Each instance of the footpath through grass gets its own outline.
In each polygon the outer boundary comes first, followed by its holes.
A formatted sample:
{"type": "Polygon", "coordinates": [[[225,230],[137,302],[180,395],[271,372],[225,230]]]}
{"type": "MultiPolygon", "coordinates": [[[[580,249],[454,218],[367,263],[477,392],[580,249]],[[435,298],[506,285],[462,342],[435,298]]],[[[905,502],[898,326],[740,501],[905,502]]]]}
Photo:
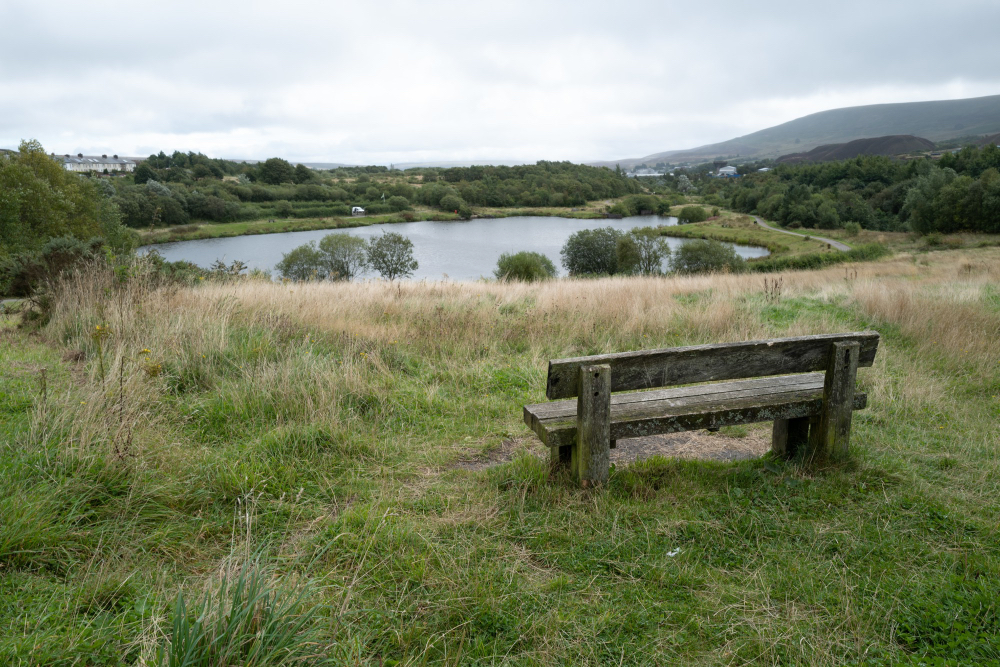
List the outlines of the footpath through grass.
{"type": "Polygon", "coordinates": [[[526,285],[487,283],[369,283],[288,285],[243,281],[183,287],[161,285],[138,264],[124,283],[120,273],[97,271],[64,284],[51,319],[37,334],[5,326],[0,336],[0,628],[0,665],[248,664],[251,650],[289,664],[916,664],[937,659],[972,665],[1000,660],[1000,473],[997,425],[1000,415],[1000,251],[984,250],[927,255],[782,275],[781,288],[765,290],[762,276],[619,278],[526,285]],[[544,450],[521,422],[521,405],[542,400],[546,358],[865,328],[880,330],[885,340],[874,367],[858,373],[871,407],[856,414],[850,464],[818,471],[770,458],[729,463],[652,459],[615,469],[606,487],[584,491],[548,474],[544,450]],[[470,466],[502,448],[519,452],[510,463],[470,466]]]}

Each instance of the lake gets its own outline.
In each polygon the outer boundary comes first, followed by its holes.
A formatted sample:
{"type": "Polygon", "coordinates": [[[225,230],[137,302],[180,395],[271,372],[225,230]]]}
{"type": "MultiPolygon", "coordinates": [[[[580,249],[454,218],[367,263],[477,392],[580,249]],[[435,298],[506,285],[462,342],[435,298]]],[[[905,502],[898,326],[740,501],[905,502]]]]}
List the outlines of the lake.
{"type": "MultiPolygon", "coordinates": [[[[272,270],[283,254],[310,241],[318,241],[330,233],[344,233],[367,239],[380,234],[385,230],[401,233],[412,241],[419,268],[411,278],[434,280],[448,279],[460,281],[491,277],[499,257],[503,252],[534,251],[548,256],[563,274],[559,252],[570,235],[576,231],[610,226],[625,231],[639,227],[677,224],[677,218],[651,215],[614,219],[584,219],[524,216],[501,218],[479,218],[468,221],[428,221],[382,224],[337,230],[318,230],[175,242],[148,246],[142,250],[154,248],[168,261],[185,260],[206,268],[218,259],[228,263],[238,259],[252,269],[272,270]]],[[[736,245],[737,252],[745,259],[768,255],[767,249],[736,245]]],[[[687,240],[667,237],[669,245],[675,249],[687,240]]]]}

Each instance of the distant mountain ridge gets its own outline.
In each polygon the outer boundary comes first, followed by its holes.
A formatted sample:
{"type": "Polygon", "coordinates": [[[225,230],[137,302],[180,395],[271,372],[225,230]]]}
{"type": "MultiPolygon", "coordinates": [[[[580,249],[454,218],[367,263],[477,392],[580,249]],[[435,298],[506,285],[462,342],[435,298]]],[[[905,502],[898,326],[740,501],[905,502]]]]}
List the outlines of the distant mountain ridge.
{"type": "Polygon", "coordinates": [[[773,158],[794,152],[808,151],[822,145],[845,143],[858,139],[896,135],[912,135],[936,142],[964,135],[986,135],[1000,132],[1000,94],[978,98],[870,105],[841,108],[814,113],[776,126],[726,141],[691,149],[660,152],[638,158],[592,163],[607,166],[620,164],[622,168],[629,168],[642,163],[707,161],[716,158],[773,158]]]}
{"type": "Polygon", "coordinates": [[[864,155],[872,155],[889,156],[934,150],[935,146],[933,142],[923,138],[910,135],[892,135],[881,137],[858,139],[844,143],[823,145],[806,152],[794,153],[779,157],[776,161],[782,163],[822,162],[848,159],[864,155]]]}

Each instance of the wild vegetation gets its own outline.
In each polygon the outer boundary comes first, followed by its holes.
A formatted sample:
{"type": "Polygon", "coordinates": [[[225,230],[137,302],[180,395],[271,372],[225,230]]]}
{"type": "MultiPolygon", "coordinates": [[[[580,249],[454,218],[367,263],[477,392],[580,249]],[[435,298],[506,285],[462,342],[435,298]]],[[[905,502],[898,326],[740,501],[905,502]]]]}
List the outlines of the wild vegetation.
{"type": "Polygon", "coordinates": [[[702,194],[702,203],[756,214],[792,228],[837,229],[852,225],[860,229],[883,231],[914,231],[922,234],[937,233],[974,232],[995,234],[1000,231],[1000,149],[991,143],[981,148],[968,146],[955,153],[947,153],[938,160],[895,161],[887,157],[871,156],[819,164],[781,164],[764,173],[757,172],[755,163],[740,166],[741,177],[737,179],[712,178],[706,168],[667,177],[667,189],[702,194]]]}
{"type": "MultiPolygon", "coordinates": [[[[0,338],[0,663],[18,664],[246,664],[250,655],[298,664],[858,664],[982,664],[1000,659],[1000,572],[998,422],[1000,409],[1000,250],[935,252],[779,276],[730,275],[483,283],[332,282],[284,285],[229,276],[166,284],[150,264],[93,265],[57,285],[48,323],[35,333],[4,326],[0,338]],[[850,463],[822,470],[770,458],[720,462],[659,458],[616,466],[606,487],[586,491],[548,473],[545,452],[521,422],[521,405],[543,400],[545,359],[625,350],[869,328],[884,336],[875,367],[859,374],[870,407],[855,416],[850,463]]],[[[766,426],[714,436],[767,442],[766,426]]]]}
{"type": "Polygon", "coordinates": [[[405,217],[413,208],[425,208],[469,219],[473,207],[577,207],[598,199],[616,198],[640,192],[638,184],[611,170],[561,162],[548,162],[512,167],[425,168],[402,171],[379,166],[338,168],[330,171],[315,170],[275,157],[254,165],[210,159],[201,154],[176,152],[171,156],[153,155],[138,167],[133,178],[116,179],[114,200],[121,211],[125,225],[142,229],[188,225],[190,221],[231,222],[280,218],[312,218],[350,216],[353,206],[362,206],[368,214],[399,214],[405,217]]]}

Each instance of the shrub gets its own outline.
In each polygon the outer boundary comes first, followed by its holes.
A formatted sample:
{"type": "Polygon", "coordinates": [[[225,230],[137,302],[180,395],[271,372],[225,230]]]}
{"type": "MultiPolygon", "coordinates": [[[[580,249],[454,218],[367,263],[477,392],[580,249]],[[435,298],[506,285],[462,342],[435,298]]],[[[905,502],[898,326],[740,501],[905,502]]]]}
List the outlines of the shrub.
{"type": "Polygon", "coordinates": [[[708,216],[704,209],[699,206],[684,206],[678,214],[679,223],[695,223],[707,220],[708,216]]]}
{"type": "Polygon", "coordinates": [[[815,269],[838,263],[860,261],[873,261],[882,258],[892,253],[889,249],[883,245],[876,243],[871,243],[855,247],[845,252],[814,253],[789,257],[782,257],[762,259],[748,263],[748,269],[757,272],[769,272],[787,270],[796,270],[815,269]]]}
{"type": "Polygon", "coordinates": [[[861,229],[861,225],[857,222],[852,221],[845,224],[844,227],[846,234],[851,237],[855,237],[860,233],[861,229]]]}
{"type": "Polygon", "coordinates": [[[103,240],[94,238],[87,242],[71,237],[60,237],[49,240],[39,251],[19,253],[4,259],[0,264],[0,293],[18,297],[29,297],[41,287],[55,282],[63,272],[83,263],[103,257],[103,240]]]}
{"type": "Polygon", "coordinates": [[[274,266],[280,275],[288,280],[303,281],[324,279],[327,275],[327,266],[322,254],[316,247],[315,242],[310,242],[283,254],[282,259],[274,266]]]}
{"type": "Polygon", "coordinates": [[[387,202],[388,206],[395,212],[403,211],[410,208],[410,202],[405,197],[399,196],[391,196],[387,202]]]}
{"type": "Polygon", "coordinates": [[[672,268],[679,273],[699,273],[725,271],[730,272],[743,272],[746,268],[746,262],[737,253],[734,247],[711,239],[702,240],[687,241],[675,251],[672,258],[672,268]]]}
{"type": "Polygon", "coordinates": [[[494,272],[497,279],[504,280],[518,280],[530,282],[556,277],[557,273],[554,263],[545,255],[534,252],[523,251],[516,253],[503,253],[498,260],[497,267],[494,272]]]}
{"type": "Polygon", "coordinates": [[[616,250],[618,241],[623,234],[620,230],[609,227],[590,230],[586,229],[578,231],[571,235],[561,250],[562,263],[570,275],[598,275],[602,274],[611,275],[617,273],[618,267],[616,250]]]}

